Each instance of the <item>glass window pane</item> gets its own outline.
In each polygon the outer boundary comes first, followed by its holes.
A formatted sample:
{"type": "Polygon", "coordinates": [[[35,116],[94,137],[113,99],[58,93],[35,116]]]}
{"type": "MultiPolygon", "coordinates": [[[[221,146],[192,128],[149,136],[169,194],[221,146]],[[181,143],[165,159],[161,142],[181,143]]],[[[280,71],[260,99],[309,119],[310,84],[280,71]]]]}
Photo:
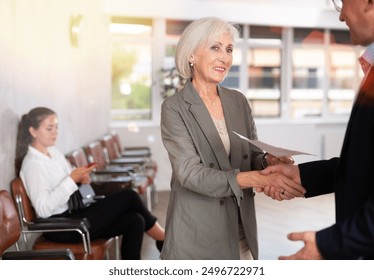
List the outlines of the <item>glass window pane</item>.
{"type": "Polygon", "coordinates": [[[174,44],[167,44],[166,47],[163,65],[163,67],[161,71],[161,80],[160,82],[162,87],[161,92],[162,97],[165,98],[170,96],[176,93],[181,87],[181,85],[182,81],[176,70],[175,66],[175,62],[174,58],[175,58],[176,45],[174,44]]]}
{"type": "Polygon", "coordinates": [[[111,27],[112,49],[112,101],[111,120],[151,120],[151,90],[152,80],[151,76],[152,70],[152,47],[150,40],[152,29],[148,21],[141,22],[140,20],[120,20],[117,18],[114,23],[115,29],[111,27]]]}
{"type": "Polygon", "coordinates": [[[291,65],[292,63],[292,86],[290,92],[290,113],[292,118],[302,118],[318,116],[322,116],[322,112],[324,95],[324,87],[325,83],[324,79],[326,62],[324,44],[324,31],[319,29],[304,29],[298,28],[294,30],[294,46],[292,50],[291,65]]]}
{"type": "Polygon", "coordinates": [[[166,68],[171,68],[175,67],[175,59],[176,45],[174,44],[168,44],[170,45],[166,45],[165,55],[164,66],[166,68]]]}
{"type": "Polygon", "coordinates": [[[258,44],[270,46],[280,46],[282,43],[282,35],[283,31],[282,27],[268,26],[250,26],[249,31],[249,37],[248,42],[251,44],[258,44]]]}
{"type": "Polygon", "coordinates": [[[254,114],[257,117],[276,117],[280,116],[280,99],[281,81],[280,83],[281,72],[280,68],[281,64],[281,49],[277,48],[253,48],[248,51],[247,59],[248,57],[248,89],[246,93],[247,98],[249,99],[252,105],[254,114]]]}
{"type": "Polygon", "coordinates": [[[184,30],[191,22],[191,21],[172,20],[167,20],[166,23],[166,35],[169,37],[175,37],[179,39],[180,36],[184,30]]]}
{"type": "Polygon", "coordinates": [[[330,43],[332,44],[351,45],[352,45],[351,42],[349,31],[343,30],[331,30],[330,33],[331,34],[330,39],[330,43]]]}
{"type": "Polygon", "coordinates": [[[329,113],[337,115],[348,114],[350,113],[355,94],[356,74],[357,57],[353,47],[350,42],[349,31],[339,31],[331,31],[330,41],[331,43],[329,51],[330,67],[329,75],[330,81],[330,86],[328,92],[328,109],[329,113]]]}
{"type": "Polygon", "coordinates": [[[260,39],[281,39],[282,37],[282,27],[270,26],[250,26],[250,31],[249,38],[260,39]]]}
{"type": "Polygon", "coordinates": [[[297,44],[297,43],[308,44],[315,44],[320,45],[324,43],[324,30],[322,29],[315,29],[299,28],[295,28],[294,31],[294,38],[293,42],[297,44]]]}

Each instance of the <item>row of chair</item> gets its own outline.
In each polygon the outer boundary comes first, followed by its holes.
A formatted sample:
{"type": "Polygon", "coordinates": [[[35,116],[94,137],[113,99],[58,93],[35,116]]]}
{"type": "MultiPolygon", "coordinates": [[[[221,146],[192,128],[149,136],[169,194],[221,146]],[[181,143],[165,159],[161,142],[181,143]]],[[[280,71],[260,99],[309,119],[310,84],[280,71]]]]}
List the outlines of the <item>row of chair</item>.
{"type": "Polygon", "coordinates": [[[155,178],[157,171],[157,163],[152,160],[149,147],[134,147],[126,149],[122,148],[120,139],[116,132],[111,132],[94,141],[83,147],[77,149],[66,155],[72,166],[77,167],[87,166],[90,163],[96,162],[96,166],[92,178],[92,186],[96,194],[101,195],[106,195],[130,186],[136,189],[143,198],[149,210],[153,208],[157,202],[157,194],[155,184],[155,178]]]}
{"type": "MultiPolygon", "coordinates": [[[[77,149],[66,155],[67,160],[75,167],[85,166],[92,162],[96,162],[96,169],[92,178],[92,186],[99,195],[104,195],[115,192],[126,187],[135,187],[145,200],[150,210],[156,201],[156,193],[154,180],[157,170],[157,164],[152,160],[149,147],[133,148],[122,148],[117,132],[107,134],[84,147],[77,149]]],[[[116,258],[119,259],[119,237],[90,241],[87,221],[65,218],[49,218],[43,219],[37,218],[21,178],[15,178],[11,183],[11,190],[13,198],[13,202],[17,205],[18,219],[11,218],[18,221],[18,229],[12,231],[19,234],[9,240],[11,244],[21,236],[25,244],[29,247],[27,235],[31,233],[40,233],[48,231],[75,231],[79,233],[82,239],[82,243],[70,244],[53,242],[45,239],[41,234],[33,241],[32,249],[40,251],[27,258],[49,258],[51,254],[54,259],[100,259],[109,258],[109,249],[115,246],[116,258]],[[37,257],[40,252],[45,254],[41,257],[37,257]]],[[[11,257],[7,254],[1,258],[13,259],[22,258],[14,252],[11,257]]],[[[1,247],[3,243],[0,239],[0,253],[7,248],[1,247]]],[[[8,198],[6,204],[10,206],[8,198]]],[[[3,226],[0,219],[0,228],[3,226]]],[[[1,195],[6,197],[6,193],[1,195]]]]}

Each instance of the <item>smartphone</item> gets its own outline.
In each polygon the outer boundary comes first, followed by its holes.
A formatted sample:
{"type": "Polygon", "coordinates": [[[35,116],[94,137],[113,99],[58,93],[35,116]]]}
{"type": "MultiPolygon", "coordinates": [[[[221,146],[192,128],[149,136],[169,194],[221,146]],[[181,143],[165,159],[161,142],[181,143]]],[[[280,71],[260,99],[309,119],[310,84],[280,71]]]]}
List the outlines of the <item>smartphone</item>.
{"type": "Polygon", "coordinates": [[[97,162],[92,162],[90,163],[85,167],[89,168],[97,164],[97,162]]]}

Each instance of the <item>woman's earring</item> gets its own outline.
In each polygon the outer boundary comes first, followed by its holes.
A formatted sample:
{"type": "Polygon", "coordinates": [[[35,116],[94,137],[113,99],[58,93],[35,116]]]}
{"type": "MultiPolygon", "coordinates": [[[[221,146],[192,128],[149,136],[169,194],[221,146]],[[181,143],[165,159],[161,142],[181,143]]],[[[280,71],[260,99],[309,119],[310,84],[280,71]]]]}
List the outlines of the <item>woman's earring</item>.
{"type": "Polygon", "coordinates": [[[190,66],[193,67],[194,67],[194,62],[190,62],[190,66]]]}

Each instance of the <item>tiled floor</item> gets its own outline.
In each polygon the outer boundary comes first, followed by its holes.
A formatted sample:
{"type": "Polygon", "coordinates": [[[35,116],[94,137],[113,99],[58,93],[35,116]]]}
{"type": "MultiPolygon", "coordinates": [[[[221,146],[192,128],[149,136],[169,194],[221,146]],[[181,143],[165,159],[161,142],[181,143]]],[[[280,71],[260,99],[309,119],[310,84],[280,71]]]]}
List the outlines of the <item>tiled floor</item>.
{"type": "MultiPolygon", "coordinates": [[[[260,260],[273,260],[277,259],[279,255],[288,255],[294,253],[302,246],[302,242],[292,242],[287,240],[286,235],[292,231],[317,230],[328,226],[334,223],[334,199],[333,195],[327,195],[315,198],[303,199],[296,199],[289,201],[275,201],[261,194],[256,194],[256,206],[258,226],[260,255],[260,260]]],[[[165,216],[167,204],[169,196],[169,192],[165,191],[158,194],[159,202],[153,212],[159,218],[159,222],[163,225],[165,224],[165,216]]],[[[153,240],[145,235],[142,253],[142,258],[150,260],[153,259],[159,259],[159,253],[153,240]]]]}

